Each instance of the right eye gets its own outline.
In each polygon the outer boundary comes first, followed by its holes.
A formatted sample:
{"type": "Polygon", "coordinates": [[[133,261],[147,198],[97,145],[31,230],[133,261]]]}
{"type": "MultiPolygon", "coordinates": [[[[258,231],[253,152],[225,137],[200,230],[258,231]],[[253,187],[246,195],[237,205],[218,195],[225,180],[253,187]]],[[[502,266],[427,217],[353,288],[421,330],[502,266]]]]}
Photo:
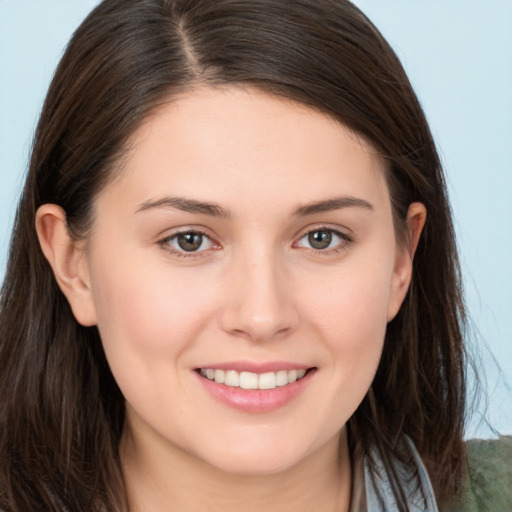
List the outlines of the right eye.
{"type": "Polygon", "coordinates": [[[190,230],[177,233],[163,239],[160,243],[161,245],[172,252],[185,256],[189,253],[191,255],[194,253],[201,253],[213,247],[214,245],[213,241],[206,235],[202,232],[190,230]]]}

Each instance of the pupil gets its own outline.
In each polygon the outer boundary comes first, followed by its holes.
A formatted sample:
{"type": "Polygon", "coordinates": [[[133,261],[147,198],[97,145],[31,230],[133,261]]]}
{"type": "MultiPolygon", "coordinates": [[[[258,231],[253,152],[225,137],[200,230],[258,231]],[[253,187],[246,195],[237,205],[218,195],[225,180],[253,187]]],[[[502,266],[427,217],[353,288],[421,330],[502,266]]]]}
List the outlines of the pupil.
{"type": "Polygon", "coordinates": [[[308,240],[311,246],[316,249],[323,249],[328,248],[332,240],[332,234],[327,231],[316,231],[308,234],[308,240]]]}
{"type": "Polygon", "coordinates": [[[191,252],[199,249],[202,243],[202,235],[198,233],[183,233],[178,235],[178,239],[177,239],[179,247],[185,251],[191,252]]]}

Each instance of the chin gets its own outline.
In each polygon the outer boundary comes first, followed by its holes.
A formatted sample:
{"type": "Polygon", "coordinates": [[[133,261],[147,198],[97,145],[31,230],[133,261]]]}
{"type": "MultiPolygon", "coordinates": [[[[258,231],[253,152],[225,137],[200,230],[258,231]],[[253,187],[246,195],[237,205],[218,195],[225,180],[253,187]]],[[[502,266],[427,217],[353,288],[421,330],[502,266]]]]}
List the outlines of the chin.
{"type": "Polygon", "coordinates": [[[221,446],[217,446],[213,453],[204,454],[201,458],[216,469],[225,473],[242,476],[261,476],[274,475],[285,472],[289,470],[298,464],[300,460],[304,459],[304,454],[300,451],[298,447],[289,442],[285,447],[269,446],[263,447],[252,443],[248,444],[247,443],[243,446],[235,446],[231,444],[221,446]]]}
{"type": "Polygon", "coordinates": [[[224,473],[245,477],[270,476],[287,472],[297,464],[297,458],[291,459],[287,459],[279,458],[271,461],[268,456],[265,458],[260,457],[232,458],[231,460],[213,461],[213,466],[218,470],[224,473]]]}

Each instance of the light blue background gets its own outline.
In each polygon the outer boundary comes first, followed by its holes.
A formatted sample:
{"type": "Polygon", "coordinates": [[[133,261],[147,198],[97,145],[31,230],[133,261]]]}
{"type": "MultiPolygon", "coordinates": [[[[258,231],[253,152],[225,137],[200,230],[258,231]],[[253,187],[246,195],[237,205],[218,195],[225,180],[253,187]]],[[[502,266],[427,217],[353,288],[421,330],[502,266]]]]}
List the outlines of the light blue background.
{"type": "MultiPolygon", "coordinates": [[[[460,247],[469,308],[475,326],[472,344],[480,354],[490,403],[485,416],[500,433],[512,434],[512,393],[509,386],[512,380],[512,0],[360,0],[356,2],[384,34],[401,58],[424,107],[440,149],[446,169],[460,247]],[[502,368],[502,375],[497,369],[496,360],[502,368]]],[[[0,281],[4,275],[9,235],[28,157],[34,128],[50,78],[69,37],[89,10],[96,4],[96,0],[0,0],[0,281]]],[[[467,437],[487,437],[493,433],[476,416],[467,432],[467,437]]]]}

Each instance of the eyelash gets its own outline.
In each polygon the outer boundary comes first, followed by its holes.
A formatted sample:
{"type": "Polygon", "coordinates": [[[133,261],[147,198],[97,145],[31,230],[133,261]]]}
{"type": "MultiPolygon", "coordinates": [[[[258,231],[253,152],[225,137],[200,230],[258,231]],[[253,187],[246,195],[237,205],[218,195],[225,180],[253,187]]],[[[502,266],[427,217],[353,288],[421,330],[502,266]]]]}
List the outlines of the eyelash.
{"type": "MultiPolygon", "coordinates": [[[[299,242],[309,235],[316,232],[326,232],[339,238],[340,242],[335,247],[327,249],[317,249],[310,247],[305,247],[308,251],[324,256],[341,253],[347,249],[349,245],[353,243],[353,238],[345,233],[335,229],[323,226],[318,226],[305,232],[294,242],[293,247],[299,242]]],[[[208,234],[199,229],[189,229],[179,231],[158,241],[158,244],[165,250],[178,257],[185,258],[208,257],[208,250],[196,251],[191,251],[179,250],[171,246],[170,242],[176,239],[181,235],[188,234],[197,234],[209,240],[213,245],[217,245],[208,234]]]]}
{"type": "Polygon", "coordinates": [[[326,249],[316,249],[311,247],[305,248],[307,249],[315,254],[318,254],[322,256],[326,256],[334,254],[338,254],[343,252],[348,249],[349,245],[353,243],[353,238],[345,233],[335,229],[324,226],[319,226],[314,228],[307,231],[299,237],[297,242],[294,243],[294,246],[299,242],[313,233],[324,232],[329,234],[334,235],[340,239],[340,242],[334,247],[326,249]]]}
{"type": "Polygon", "coordinates": [[[197,234],[209,240],[212,244],[216,244],[215,243],[210,236],[203,231],[199,229],[193,228],[195,229],[188,229],[179,231],[171,235],[166,237],[158,242],[161,247],[175,256],[183,258],[187,258],[194,257],[192,258],[204,257],[208,256],[207,252],[206,250],[200,251],[190,251],[178,250],[171,246],[170,243],[172,240],[177,239],[180,235],[189,234],[197,234]]]}

